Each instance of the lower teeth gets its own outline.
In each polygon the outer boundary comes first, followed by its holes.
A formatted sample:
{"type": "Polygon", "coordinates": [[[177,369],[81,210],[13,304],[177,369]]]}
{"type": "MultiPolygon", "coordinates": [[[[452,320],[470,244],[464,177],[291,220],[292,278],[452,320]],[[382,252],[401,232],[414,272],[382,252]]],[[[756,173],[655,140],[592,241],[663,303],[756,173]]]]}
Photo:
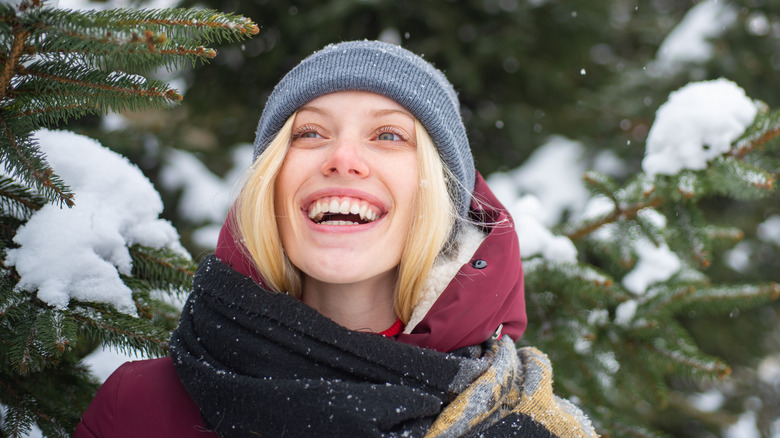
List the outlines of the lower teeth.
{"type": "Polygon", "coordinates": [[[338,220],[328,220],[330,221],[326,221],[320,222],[320,224],[325,225],[356,225],[360,224],[357,222],[338,220]]]}

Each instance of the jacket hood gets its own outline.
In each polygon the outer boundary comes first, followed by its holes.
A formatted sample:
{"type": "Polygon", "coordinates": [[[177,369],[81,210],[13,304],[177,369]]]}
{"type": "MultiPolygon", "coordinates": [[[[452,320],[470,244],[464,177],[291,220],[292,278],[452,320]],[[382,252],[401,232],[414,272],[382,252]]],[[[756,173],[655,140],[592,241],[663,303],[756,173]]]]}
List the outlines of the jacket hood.
{"type": "MultiPolygon", "coordinates": [[[[523,274],[518,241],[514,223],[507,211],[491,191],[480,174],[476,171],[475,186],[470,207],[469,218],[483,230],[484,238],[473,253],[457,258],[461,261],[468,260],[461,265],[453,277],[445,279],[446,286],[435,291],[435,296],[427,297],[431,302],[424,305],[428,310],[412,317],[417,320],[411,329],[397,335],[397,341],[445,352],[450,352],[462,347],[480,344],[495,334],[500,329],[501,336],[508,336],[516,341],[524,332],[527,322],[524,295],[523,274]]],[[[265,287],[263,280],[241,246],[239,239],[232,227],[233,220],[229,215],[220,233],[215,255],[227,265],[265,287]]]]}

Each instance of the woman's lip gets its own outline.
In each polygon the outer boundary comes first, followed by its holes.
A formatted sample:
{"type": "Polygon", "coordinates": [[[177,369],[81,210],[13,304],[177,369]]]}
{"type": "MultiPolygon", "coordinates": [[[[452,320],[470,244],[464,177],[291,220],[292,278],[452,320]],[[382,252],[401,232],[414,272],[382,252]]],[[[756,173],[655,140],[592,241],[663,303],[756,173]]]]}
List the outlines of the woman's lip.
{"type": "Polygon", "coordinates": [[[361,190],[346,188],[333,187],[318,190],[304,197],[301,203],[301,208],[305,214],[308,210],[310,204],[315,201],[327,197],[347,197],[360,199],[379,208],[383,216],[387,209],[387,204],[377,197],[367,192],[361,190]]]}

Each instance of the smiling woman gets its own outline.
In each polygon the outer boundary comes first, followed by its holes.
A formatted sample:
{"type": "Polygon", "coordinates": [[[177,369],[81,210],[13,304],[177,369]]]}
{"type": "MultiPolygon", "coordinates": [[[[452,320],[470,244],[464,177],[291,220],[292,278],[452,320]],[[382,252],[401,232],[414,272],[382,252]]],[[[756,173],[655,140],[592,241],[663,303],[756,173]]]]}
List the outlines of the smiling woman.
{"type": "Polygon", "coordinates": [[[305,59],[282,79],[268,99],[259,123],[255,143],[255,158],[235,205],[223,227],[216,253],[202,261],[178,326],[171,339],[171,357],[127,363],[106,381],[76,431],[76,436],[147,436],[424,437],[597,436],[581,409],[553,395],[551,367],[545,355],[531,347],[516,351],[514,345],[526,326],[521,262],[513,222],[474,167],[456,93],[442,73],[418,56],[398,46],[371,40],[331,45],[305,59]]]}

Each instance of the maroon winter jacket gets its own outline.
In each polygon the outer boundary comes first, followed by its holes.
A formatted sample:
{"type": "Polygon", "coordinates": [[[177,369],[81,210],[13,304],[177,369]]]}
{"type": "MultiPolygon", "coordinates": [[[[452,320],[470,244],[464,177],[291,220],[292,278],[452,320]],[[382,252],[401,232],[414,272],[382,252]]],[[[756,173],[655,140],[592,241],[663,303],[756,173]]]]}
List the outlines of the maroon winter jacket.
{"type": "MultiPolygon", "coordinates": [[[[477,172],[474,194],[470,212],[479,221],[502,224],[492,229],[469,262],[461,267],[457,281],[451,282],[423,319],[410,334],[398,334],[397,341],[446,352],[485,341],[502,325],[502,334],[517,340],[525,329],[526,321],[522,271],[517,236],[510,216],[489,189],[481,175],[477,172]]],[[[206,430],[198,408],[179,380],[170,357],[125,363],[108,378],[97,394],[75,431],[74,438],[111,437],[165,437],[217,437],[216,433],[206,430]]],[[[235,270],[262,282],[250,263],[237,248],[229,226],[224,225],[215,254],[235,270]]]]}

